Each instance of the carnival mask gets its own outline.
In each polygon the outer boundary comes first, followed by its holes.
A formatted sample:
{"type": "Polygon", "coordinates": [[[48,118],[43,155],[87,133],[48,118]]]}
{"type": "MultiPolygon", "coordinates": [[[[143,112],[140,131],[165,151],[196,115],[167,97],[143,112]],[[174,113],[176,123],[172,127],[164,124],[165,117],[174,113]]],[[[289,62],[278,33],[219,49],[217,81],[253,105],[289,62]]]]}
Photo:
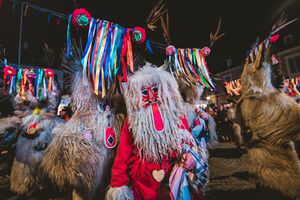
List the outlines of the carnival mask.
{"type": "Polygon", "coordinates": [[[164,125],[163,120],[159,106],[158,88],[158,84],[155,84],[155,85],[148,87],[142,88],[141,93],[142,93],[142,97],[143,105],[144,109],[147,109],[150,105],[151,110],[154,129],[156,132],[160,133],[164,131],[164,125]]]}

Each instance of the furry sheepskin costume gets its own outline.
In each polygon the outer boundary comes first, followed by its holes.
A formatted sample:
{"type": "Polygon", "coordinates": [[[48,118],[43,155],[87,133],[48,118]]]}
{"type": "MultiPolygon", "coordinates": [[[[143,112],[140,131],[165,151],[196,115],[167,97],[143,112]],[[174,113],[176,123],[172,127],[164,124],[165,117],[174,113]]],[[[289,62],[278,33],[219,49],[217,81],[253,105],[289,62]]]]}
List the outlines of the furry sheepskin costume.
{"type": "Polygon", "coordinates": [[[300,106],[291,98],[275,89],[271,82],[271,66],[266,58],[262,59],[262,52],[260,52],[254,63],[246,63],[241,77],[242,89],[243,93],[238,104],[238,110],[241,114],[243,127],[248,131],[248,140],[246,140],[248,151],[248,166],[249,172],[257,184],[276,190],[287,196],[295,198],[300,198],[300,163],[296,154],[293,142],[300,138],[300,106]]]}
{"type": "Polygon", "coordinates": [[[176,81],[168,72],[158,70],[152,67],[148,62],[145,66],[129,78],[129,82],[124,91],[128,117],[125,122],[121,132],[120,141],[112,170],[112,177],[109,189],[106,196],[107,200],[130,199],[163,199],[168,197],[168,178],[172,169],[176,162],[180,157],[182,150],[182,142],[189,144],[194,144],[194,140],[188,130],[187,122],[184,116],[184,109],[182,101],[176,81]]]}
{"type": "Polygon", "coordinates": [[[64,123],[64,121],[58,117],[49,115],[47,113],[39,115],[30,115],[26,117],[22,118],[22,121],[20,129],[20,134],[17,140],[16,147],[16,155],[15,159],[13,163],[11,174],[11,190],[19,195],[27,194],[36,189],[42,188],[45,184],[45,180],[40,170],[40,164],[44,154],[45,150],[51,142],[52,138],[52,129],[57,126],[64,123]],[[33,124],[37,125],[35,134],[39,134],[35,138],[31,138],[31,136],[27,134],[28,128],[33,124]]]}
{"type": "Polygon", "coordinates": [[[55,115],[56,109],[59,102],[58,91],[56,90],[46,92],[46,96],[42,101],[38,101],[31,93],[28,89],[25,94],[23,98],[18,93],[14,99],[15,107],[15,114],[20,122],[18,129],[18,136],[16,144],[16,152],[11,173],[11,190],[19,195],[28,194],[36,189],[42,188],[46,185],[45,180],[40,170],[40,164],[44,154],[45,150],[51,142],[52,138],[52,131],[54,127],[64,123],[64,121],[55,115]]]}
{"type": "Polygon", "coordinates": [[[106,141],[106,134],[108,129],[114,128],[116,133],[120,132],[114,126],[114,116],[110,109],[101,108],[101,102],[92,92],[89,86],[82,83],[81,66],[78,61],[74,61],[71,65],[76,71],[72,86],[72,104],[74,113],[70,120],[65,124],[53,130],[53,140],[47,149],[42,163],[42,167],[44,172],[57,187],[61,190],[72,192],[72,199],[94,199],[97,192],[104,194],[104,190],[108,182],[111,167],[114,155],[115,149],[111,147],[109,148],[105,145],[106,141]]]}

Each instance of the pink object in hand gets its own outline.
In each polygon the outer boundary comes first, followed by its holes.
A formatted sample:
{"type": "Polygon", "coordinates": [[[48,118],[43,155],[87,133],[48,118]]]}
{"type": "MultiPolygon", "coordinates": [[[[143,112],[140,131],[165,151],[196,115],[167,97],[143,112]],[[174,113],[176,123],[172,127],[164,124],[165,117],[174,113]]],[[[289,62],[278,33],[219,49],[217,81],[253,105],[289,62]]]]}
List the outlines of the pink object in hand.
{"type": "Polygon", "coordinates": [[[193,157],[190,153],[187,153],[183,154],[183,160],[184,166],[187,170],[191,170],[191,169],[195,168],[196,164],[196,163],[193,157]]]}

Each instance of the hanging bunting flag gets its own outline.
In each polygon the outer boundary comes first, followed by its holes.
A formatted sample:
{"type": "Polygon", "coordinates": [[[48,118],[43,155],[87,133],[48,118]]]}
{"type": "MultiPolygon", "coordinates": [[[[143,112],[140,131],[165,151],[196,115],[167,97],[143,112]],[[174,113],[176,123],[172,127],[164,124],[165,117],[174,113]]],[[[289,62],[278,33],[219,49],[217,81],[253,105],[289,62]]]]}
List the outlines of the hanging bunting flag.
{"type": "Polygon", "coordinates": [[[56,24],[56,26],[59,26],[61,22],[61,18],[59,17],[57,17],[56,24]]]}
{"type": "Polygon", "coordinates": [[[16,10],[16,1],[14,1],[12,7],[12,11],[15,12],[16,10]]]}
{"type": "Polygon", "coordinates": [[[50,13],[48,16],[48,24],[50,24],[52,15],[50,13]]]}

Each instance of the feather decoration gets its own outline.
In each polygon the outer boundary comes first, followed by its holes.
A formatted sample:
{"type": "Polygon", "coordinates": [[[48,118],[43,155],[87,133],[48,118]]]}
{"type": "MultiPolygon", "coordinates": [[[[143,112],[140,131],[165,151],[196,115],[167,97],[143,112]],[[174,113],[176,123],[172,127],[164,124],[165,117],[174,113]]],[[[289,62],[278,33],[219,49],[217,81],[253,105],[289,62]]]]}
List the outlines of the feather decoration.
{"type": "Polygon", "coordinates": [[[219,21],[217,29],[215,33],[213,34],[211,31],[210,36],[210,47],[212,47],[214,43],[225,35],[225,33],[220,34],[219,32],[220,32],[222,18],[220,18],[219,21]]]}
{"type": "Polygon", "coordinates": [[[150,30],[155,31],[156,27],[157,28],[155,24],[156,24],[156,23],[160,18],[163,15],[167,12],[167,9],[165,9],[165,5],[164,0],[162,0],[158,2],[152,10],[147,18],[146,22],[147,24],[147,26],[150,30]]]}

